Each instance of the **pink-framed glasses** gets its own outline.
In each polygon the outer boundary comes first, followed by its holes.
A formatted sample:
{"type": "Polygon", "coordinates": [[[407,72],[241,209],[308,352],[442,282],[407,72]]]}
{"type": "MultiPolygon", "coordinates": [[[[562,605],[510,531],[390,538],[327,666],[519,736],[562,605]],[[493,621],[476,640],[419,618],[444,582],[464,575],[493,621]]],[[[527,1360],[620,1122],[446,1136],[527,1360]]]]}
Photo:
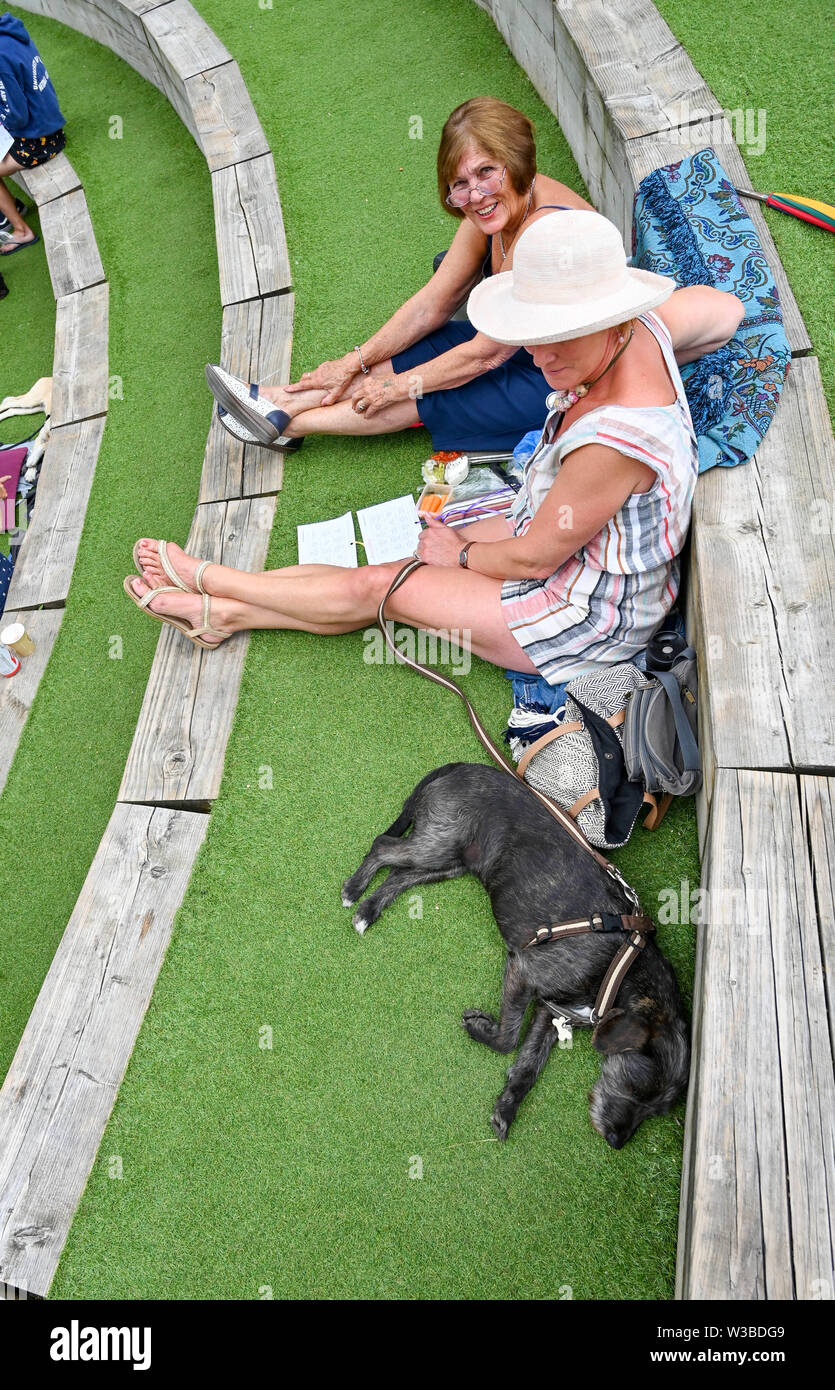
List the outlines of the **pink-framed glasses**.
{"type": "MultiPolygon", "coordinates": [[[[474,193],[479,196],[489,196],[500,191],[506,171],[506,165],[500,173],[480,182],[471,183],[467,181],[467,188],[452,187],[445,199],[446,203],[451,206],[461,208],[468,204],[474,193]]],[[[455,182],[462,183],[462,179],[455,182]]]]}

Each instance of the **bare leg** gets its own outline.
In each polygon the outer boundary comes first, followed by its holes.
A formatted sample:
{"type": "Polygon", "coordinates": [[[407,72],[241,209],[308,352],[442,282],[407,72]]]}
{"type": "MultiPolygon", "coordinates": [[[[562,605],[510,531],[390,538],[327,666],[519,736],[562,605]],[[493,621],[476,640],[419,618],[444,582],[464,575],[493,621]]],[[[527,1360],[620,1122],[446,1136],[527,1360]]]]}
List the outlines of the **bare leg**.
{"type": "MultiPolygon", "coordinates": [[[[235,600],[212,598],[209,623],[220,632],[231,635],[239,631],[257,629],[305,630],[318,635],[330,636],[354,631],[357,625],[353,623],[342,624],[316,623],[297,620],[290,615],[281,614],[271,609],[264,609],[235,600]]],[[[154,599],[149,606],[153,613],[187,620],[193,626],[202,625],[202,598],[198,595],[165,593],[154,599]]],[[[137,576],[132,584],[135,594],[141,598],[148,590],[148,585],[137,576]]],[[[205,640],[211,645],[219,645],[225,639],[206,636],[205,640]]]]}
{"type": "MultiPolygon", "coordinates": [[[[324,407],[320,403],[329,392],[321,389],[288,392],[283,385],[272,386],[259,383],[259,393],[289,416],[291,422],[284,431],[288,436],[296,438],[313,434],[367,436],[395,432],[420,422],[415,401],[398,402],[368,418],[352,409],[351,396],[363,378],[360,371],[347,384],[339,401],[324,407]]],[[[393,373],[392,363],[389,359],[370,368],[370,374],[376,376],[393,373]]]]}
{"type": "Polygon", "coordinates": [[[10,156],[6,156],[0,163],[0,215],[10,221],[14,237],[18,242],[33,240],[34,232],[30,229],[17,210],[14,198],[8,190],[1,175],[12,174],[22,167],[14,160],[10,156]]]}
{"type": "MultiPolygon", "coordinates": [[[[262,625],[273,627],[296,627],[311,631],[347,631],[365,627],[375,620],[379,603],[404,561],[350,569],[325,565],[293,566],[257,574],[218,565],[208,565],[202,580],[208,593],[273,612],[276,620],[262,625]]],[[[460,569],[427,565],[415,572],[390,600],[389,617],[454,639],[458,645],[495,664],[536,674],[536,669],[507,627],[501,608],[501,580],[460,569]]],[[[172,562],[186,583],[192,582],[183,552],[171,546],[172,562]]],[[[147,572],[153,585],[167,582],[159,570],[147,572]]],[[[140,545],[140,557],[144,567],[151,542],[140,545]]],[[[177,602],[175,594],[163,596],[177,602]]]]}

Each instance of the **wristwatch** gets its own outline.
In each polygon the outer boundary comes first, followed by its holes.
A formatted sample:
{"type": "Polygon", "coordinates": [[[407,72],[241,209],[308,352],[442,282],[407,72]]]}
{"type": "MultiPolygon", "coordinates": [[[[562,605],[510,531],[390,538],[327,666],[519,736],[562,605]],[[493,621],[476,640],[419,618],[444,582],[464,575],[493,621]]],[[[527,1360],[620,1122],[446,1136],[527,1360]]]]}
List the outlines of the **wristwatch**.
{"type": "Polygon", "coordinates": [[[467,553],[474,541],[470,541],[463,546],[459,553],[458,562],[460,567],[468,568],[468,557],[467,553]]]}

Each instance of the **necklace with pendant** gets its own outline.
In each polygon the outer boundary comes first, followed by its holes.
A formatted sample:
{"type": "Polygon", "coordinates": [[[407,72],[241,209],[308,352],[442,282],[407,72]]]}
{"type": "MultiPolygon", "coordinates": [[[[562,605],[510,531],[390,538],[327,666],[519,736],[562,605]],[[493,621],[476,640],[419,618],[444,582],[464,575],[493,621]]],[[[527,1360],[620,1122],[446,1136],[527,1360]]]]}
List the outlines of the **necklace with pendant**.
{"type": "MultiPolygon", "coordinates": [[[[519,226],[523,225],[529,213],[531,205],[535,182],[535,175],[531,185],[523,217],[519,226]]],[[[502,233],[500,230],[499,235],[500,250],[502,255],[502,264],[507,257],[504,247],[502,233]]]]}
{"type": "Polygon", "coordinates": [[[610,369],[627,348],[634,334],[634,326],[631,330],[628,337],[599,375],[591,380],[566,391],[553,391],[546,398],[546,404],[549,410],[564,412],[588,394],[590,387],[597,383],[610,369]]]}

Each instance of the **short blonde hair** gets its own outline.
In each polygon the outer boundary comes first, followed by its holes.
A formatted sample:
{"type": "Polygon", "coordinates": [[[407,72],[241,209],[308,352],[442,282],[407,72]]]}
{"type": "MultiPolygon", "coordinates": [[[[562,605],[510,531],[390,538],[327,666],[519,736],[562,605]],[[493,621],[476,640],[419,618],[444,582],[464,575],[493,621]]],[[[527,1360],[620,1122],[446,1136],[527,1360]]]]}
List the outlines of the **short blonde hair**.
{"type": "Polygon", "coordinates": [[[443,128],[437,159],[438,185],[440,200],[445,210],[460,218],[464,216],[463,209],[449,206],[445,200],[467,148],[473,143],[505,167],[513,188],[519,194],[525,193],[536,173],[536,150],[534,125],[524,113],[493,97],[476,97],[462,104],[451,113],[443,128]]]}

